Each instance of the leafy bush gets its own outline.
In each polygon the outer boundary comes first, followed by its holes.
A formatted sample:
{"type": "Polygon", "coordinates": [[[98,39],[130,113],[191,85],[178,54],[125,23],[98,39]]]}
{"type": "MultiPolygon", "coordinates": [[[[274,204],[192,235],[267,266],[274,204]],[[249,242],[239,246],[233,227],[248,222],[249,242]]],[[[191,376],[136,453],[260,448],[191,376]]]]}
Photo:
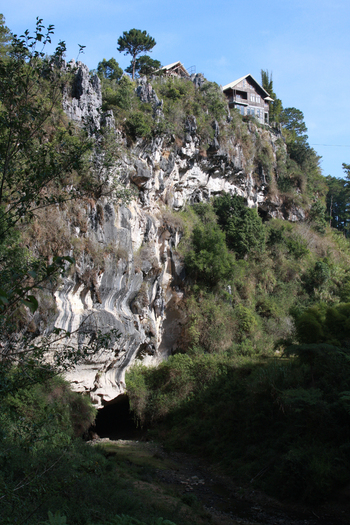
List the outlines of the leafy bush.
{"type": "Polygon", "coordinates": [[[153,120],[150,116],[140,111],[137,111],[130,114],[130,115],[126,121],[125,126],[127,132],[134,140],[138,137],[145,138],[150,137],[152,133],[153,120]]]}
{"type": "Polygon", "coordinates": [[[234,256],[228,252],[225,240],[225,235],[216,224],[205,225],[203,224],[195,226],[192,236],[192,249],[185,255],[185,262],[188,274],[197,280],[202,282],[212,287],[219,282],[230,277],[235,261],[234,256]]]}
{"type": "Polygon", "coordinates": [[[214,209],[218,217],[218,224],[226,231],[228,247],[236,252],[240,257],[244,257],[249,252],[255,249],[263,249],[265,244],[265,234],[262,221],[255,209],[251,209],[246,206],[243,198],[236,195],[232,196],[228,194],[224,194],[214,200],[214,209]]]}
{"type": "Polygon", "coordinates": [[[2,370],[1,378],[2,382],[1,396],[3,409],[0,415],[1,424],[3,435],[0,444],[5,445],[10,442],[23,447],[30,447],[33,452],[38,451],[43,447],[65,445],[71,442],[74,437],[82,435],[92,424],[96,415],[96,411],[91,404],[89,398],[73,392],[68,383],[59,377],[54,377],[32,384],[33,374],[29,375],[29,371],[23,371],[22,383],[18,384],[21,374],[14,370],[6,373],[2,370]],[[28,377],[31,383],[27,384],[28,377]],[[2,387],[6,384],[6,390],[2,387]]]}
{"type": "Polygon", "coordinates": [[[289,255],[299,259],[307,255],[309,251],[306,240],[302,236],[297,234],[291,224],[285,224],[277,221],[267,226],[268,230],[268,235],[267,242],[268,246],[275,248],[277,244],[284,246],[287,250],[289,255]]]}
{"type": "Polygon", "coordinates": [[[298,341],[301,343],[325,343],[341,347],[348,347],[350,343],[350,303],[341,303],[337,305],[330,306],[320,303],[306,309],[301,314],[295,313],[295,319],[298,341]]]}

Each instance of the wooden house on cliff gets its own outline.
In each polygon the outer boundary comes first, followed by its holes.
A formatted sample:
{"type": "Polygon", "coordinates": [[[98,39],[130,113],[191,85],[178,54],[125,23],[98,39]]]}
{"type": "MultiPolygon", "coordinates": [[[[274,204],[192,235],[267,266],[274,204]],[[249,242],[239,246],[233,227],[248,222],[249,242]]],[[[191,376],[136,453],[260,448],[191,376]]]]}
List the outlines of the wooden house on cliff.
{"type": "Polygon", "coordinates": [[[273,100],[260,84],[249,74],[248,74],[224,86],[223,90],[228,100],[229,106],[238,109],[242,115],[250,115],[255,117],[259,122],[267,124],[269,123],[269,105],[273,100]]]}
{"type": "Polygon", "coordinates": [[[173,63],[162,67],[159,71],[163,71],[164,72],[166,76],[173,76],[185,78],[190,78],[190,75],[186,69],[180,61],[173,63]]]}

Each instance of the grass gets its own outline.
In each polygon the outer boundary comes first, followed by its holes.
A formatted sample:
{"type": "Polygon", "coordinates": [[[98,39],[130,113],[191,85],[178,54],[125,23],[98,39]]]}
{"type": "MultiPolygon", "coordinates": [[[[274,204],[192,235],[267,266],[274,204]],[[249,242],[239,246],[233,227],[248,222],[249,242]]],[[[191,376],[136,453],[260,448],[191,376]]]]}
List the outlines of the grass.
{"type": "MultiPolygon", "coordinates": [[[[137,504],[144,509],[144,520],[149,520],[156,509],[157,516],[163,516],[174,521],[178,525],[182,524],[215,525],[224,525],[227,521],[213,518],[211,514],[206,511],[203,506],[195,495],[184,493],[184,485],[175,482],[167,483],[161,481],[160,472],[178,472],[189,466],[175,461],[162,452],[161,447],[153,442],[138,442],[118,440],[113,442],[103,442],[98,444],[97,448],[107,457],[109,462],[114,466],[121,479],[128,483],[129,490],[137,496],[137,504]]],[[[230,520],[230,525],[235,525],[234,521],[230,520]]]]}
{"type": "Polygon", "coordinates": [[[124,441],[120,440],[118,441],[101,443],[99,446],[110,456],[119,464],[126,462],[131,463],[135,466],[161,470],[176,468],[176,463],[165,457],[159,452],[160,448],[155,443],[144,442],[124,441]]]}

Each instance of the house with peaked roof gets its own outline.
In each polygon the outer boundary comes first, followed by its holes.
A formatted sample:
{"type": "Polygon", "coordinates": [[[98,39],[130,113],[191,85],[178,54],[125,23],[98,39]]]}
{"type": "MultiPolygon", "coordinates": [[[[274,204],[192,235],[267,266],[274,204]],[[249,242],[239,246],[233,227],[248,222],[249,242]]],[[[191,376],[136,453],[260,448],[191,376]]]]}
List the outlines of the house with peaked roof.
{"type": "Polygon", "coordinates": [[[176,76],[186,78],[190,78],[190,75],[186,69],[180,61],[161,67],[159,71],[164,71],[167,76],[176,76]]]}
{"type": "Polygon", "coordinates": [[[252,75],[248,74],[226,85],[222,89],[228,100],[229,107],[235,108],[243,115],[250,115],[255,117],[260,122],[264,124],[269,124],[269,104],[274,101],[266,90],[256,81],[252,75]]]}

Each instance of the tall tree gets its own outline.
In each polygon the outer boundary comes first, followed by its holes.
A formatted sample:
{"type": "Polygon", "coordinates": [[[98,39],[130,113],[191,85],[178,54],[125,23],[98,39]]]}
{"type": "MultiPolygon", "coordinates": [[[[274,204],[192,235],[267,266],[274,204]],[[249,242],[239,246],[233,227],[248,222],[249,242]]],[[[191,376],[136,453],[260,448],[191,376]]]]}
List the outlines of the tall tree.
{"type": "Polygon", "coordinates": [[[9,29],[5,25],[5,20],[4,16],[0,13],[0,59],[3,58],[8,50],[10,41],[11,41],[11,34],[9,29]]]}
{"type": "Polygon", "coordinates": [[[336,177],[326,176],[328,191],[326,198],[327,212],[330,218],[330,225],[334,228],[346,232],[350,221],[350,194],[347,181],[343,179],[334,178],[336,177]]]}
{"type": "Polygon", "coordinates": [[[135,77],[136,60],[138,56],[142,53],[146,53],[151,51],[156,44],[156,42],[145,30],[143,31],[134,28],[129,31],[128,32],[124,31],[122,36],[118,40],[118,45],[117,50],[120,52],[126,52],[123,54],[128,55],[129,53],[132,57],[132,79],[136,78],[135,77]]]}
{"type": "Polygon", "coordinates": [[[279,122],[279,116],[282,110],[282,100],[278,99],[276,93],[274,92],[273,85],[272,73],[267,70],[261,70],[261,77],[262,87],[268,92],[270,96],[274,101],[270,105],[270,121],[279,122]]]}
{"type": "Polygon", "coordinates": [[[340,179],[335,177],[327,176],[326,178],[328,189],[328,191],[326,199],[327,209],[330,219],[330,225],[335,228],[342,231],[347,235],[349,234],[350,224],[350,165],[343,163],[342,165],[346,175],[346,179],[340,179]]]}
{"type": "Polygon", "coordinates": [[[306,134],[307,130],[304,120],[303,112],[293,107],[291,108],[286,108],[281,111],[279,120],[283,127],[291,133],[292,140],[301,142],[305,142],[309,138],[306,134]]]}

